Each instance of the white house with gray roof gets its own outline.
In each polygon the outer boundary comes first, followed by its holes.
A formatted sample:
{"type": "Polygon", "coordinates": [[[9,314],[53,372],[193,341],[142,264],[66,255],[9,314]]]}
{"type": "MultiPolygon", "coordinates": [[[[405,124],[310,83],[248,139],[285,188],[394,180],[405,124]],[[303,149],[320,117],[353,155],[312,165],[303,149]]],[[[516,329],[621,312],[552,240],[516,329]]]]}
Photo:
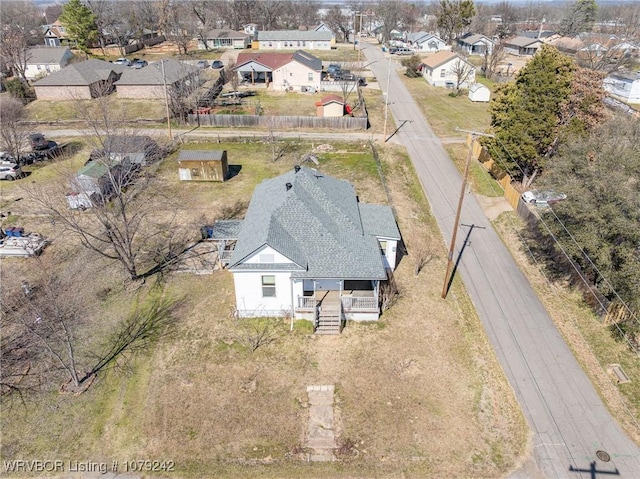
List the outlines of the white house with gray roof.
{"type": "Polygon", "coordinates": [[[242,317],[290,316],[294,318],[313,320],[318,330],[331,330],[331,321],[337,317],[341,325],[344,320],[378,320],[380,284],[388,279],[388,271],[395,269],[400,235],[391,207],[360,203],[354,188],[349,182],[337,179],[310,168],[296,166],[292,171],[262,182],[255,190],[244,221],[220,221],[213,224],[210,237],[221,244],[221,255],[234,277],[237,316],[242,317]],[[223,246],[235,244],[231,252],[223,246]]]}
{"type": "Polygon", "coordinates": [[[294,49],[317,50],[330,50],[335,44],[335,37],[333,33],[329,31],[280,30],[278,31],[258,31],[255,39],[253,43],[253,48],[260,50],[281,50],[294,49]]]}
{"type": "Polygon", "coordinates": [[[64,47],[33,47],[28,50],[25,73],[25,77],[29,80],[33,80],[37,78],[60,70],[67,65],[74,56],[68,48],[64,47]]]}

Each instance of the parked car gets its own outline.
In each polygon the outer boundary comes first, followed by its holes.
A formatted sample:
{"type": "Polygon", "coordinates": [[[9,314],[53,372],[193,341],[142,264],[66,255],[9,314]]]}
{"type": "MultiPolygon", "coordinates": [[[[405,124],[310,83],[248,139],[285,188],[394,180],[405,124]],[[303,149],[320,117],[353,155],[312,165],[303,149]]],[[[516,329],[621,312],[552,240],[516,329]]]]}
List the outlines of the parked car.
{"type": "Polygon", "coordinates": [[[148,63],[146,60],[138,59],[140,60],[136,60],[133,64],[133,67],[136,69],[140,69],[148,65],[148,63]]]}
{"type": "Polygon", "coordinates": [[[523,193],[521,197],[524,202],[538,206],[547,206],[558,202],[567,198],[567,195],[563,193],[558,193],[550,190],[544,191],[535,190],[531,190],[523,193]]]}
{"type": "Polygon", "coordinates": [[[224,67],[224,63],[220,60],[214,60],[211,64],[211,68],[214,69],[220,69],[224,67]]]}
{"type": "Polygon", "coordinates": [[[0,180],[5,180],[12,181],[22,177],[23,173],[20,166],[13,164],[4,164],[0,166],[0,180]]]}
{"type": "Polygon", "coordinates": [[[413,55],[414,53],[413,51],[407,48],[397,48],[395,52],[391,52],[397,55],[413,55]]]}
{"type": "Polygon", "coordinates": [[[133,63],[129,60],[125,58],[119,58],[112,63],[122,65],[128,66],[131,66],[132,64],[133,63]]]}
{"type": "Polygon", "coordinates": [[[208,61],[204,60],[199,60],[196,65],[197,65],[198,68],[200,68],[204,69],[209,67],[209,65],[208,61]]]}

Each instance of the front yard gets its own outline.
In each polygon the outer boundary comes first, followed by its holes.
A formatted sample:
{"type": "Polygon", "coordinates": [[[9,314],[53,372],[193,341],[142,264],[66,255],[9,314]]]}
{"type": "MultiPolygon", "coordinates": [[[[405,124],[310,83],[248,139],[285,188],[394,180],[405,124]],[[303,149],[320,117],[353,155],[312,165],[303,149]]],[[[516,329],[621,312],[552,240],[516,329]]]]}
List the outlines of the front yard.
{"type": "MultiPolygon", "coordinates": [[[[110,318],[131,307],[139,293],[159,281],[167,295],[185,298],[177,323],[157,345],[137,355],[127,368],[100,376],[89,390],[78,396],[58,394],[55,380],[47,392],[29,394],[24,405],[3,399],[6,413],[2,415],[3,460],[47,458],[104,461],[140,459],[175,462],[175,472],[157,473],[169,477],[433,477],[497,477],[514,468],[527,447],[528,428],[468,297],[457,279],[446,302],[439,297],[447,256],[422,191],[404,149],[388,145],[379,151],[382,170],[408,251],[394,275],[402,295],[377,323],[349,325],[339,337],[312,336],[308,323],[298,322],[290,333],[287,320],[278,325],[276,341],[251,353],[237,340],[238,325],[233,318],[234,297],[232,276],[225,270],[209,275],[175,274],[148,280],[146,285],[130,285],[114,265],[93,258],[30,207],[21,192],[21,180],[2,190],[3,211],[9,204],[17,222],[54,239],[42,257],[58,268],[83,271],[75,293],[85,298],[95,329],[90,341],[103,341],[110,318]],[[309,408],[305,386],[316,384],[336,385],[336,435],[340,446],[337,463],[309,463],[303,460],[309,408]],[[432,256],[418,276],[414,275],[414,260],[425,246],[432,256]]],[[[184,228],[219,218],[221,209],[248,198],[257,183],[292,168],[313,145],[302,143],[282,160],[272,163],[268,144],[245,139],[241,142],[188,144],[184,148],[228,150],[229,164],[241,166],[239,174],[225,183],[179,183],[174,157],[167,158],[153,174],[154,179],[180,206],[184,228]]],[[[332,152],[317,152],[320,171],[352,182],[362,202],[383,203],[387,201],[373,156],[367,144],[331,142],[332,152]]],[[[30,177],[40,184],[59,181],[46,164],[30,177]]],[[[32,262],[2,261],[5,267],[28,268],[32,262]]],[[[73,161],[80,162],[87,148],[73,161]]]]}

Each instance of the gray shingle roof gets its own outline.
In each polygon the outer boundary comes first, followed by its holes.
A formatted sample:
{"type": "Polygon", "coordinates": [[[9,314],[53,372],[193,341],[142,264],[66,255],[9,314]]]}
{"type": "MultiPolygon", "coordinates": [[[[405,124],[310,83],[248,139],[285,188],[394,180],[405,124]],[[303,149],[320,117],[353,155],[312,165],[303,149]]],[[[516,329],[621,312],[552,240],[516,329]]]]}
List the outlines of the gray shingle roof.
{"type": "Polygon", "coordinates": [[[302,50],[297,50],[293,56],[293,60],[294,60],[316,71],[322,71],[322,60],[307,52],[302,50]]]}
{"type": "Polygon", "coordinates": [[[177,161],[217,161],[221,161],[223,157],[225,150],[181,150],[178,156],[177,161]]]}
{"type": "Polygon", "coordinates": [[[237,239],[243,220],[217,220],[211,228],[211,238],[218,240],[232,240],[237,239]]]}
{"type": "MultiPolygon", "coordinates": [[[[362,225],[361,210],[353,186],[346,181],[320,174],[311,168],[303,167],[297,172],[292,171],[261,183],[255,190],[244,221],[240,230],[230,265],[231,270],[244,268],[243,261],[265,246],[271,247],[291,260],[302,268],[290,268],[294,277],[312,278],[385,279],[386,275],[377,240],[369,231],[378,230],[394,234],[388,220],[393,217],[388,207],[381,206],[365,207],[366,229],[362,225]],[[292,185],[287,191],[287,182],[292,185]],[[381,213],[385,208],[389,213],[381,213]]],[[[262,265],[267,269],[271,265],[262,265]]]]}
{"type": "Polygon", "coordinates": [[[252,36],[246,33],[227,29],[214,29],[209,31],[205,35],[205,39],[226,39],[226,38],[243,40],[252,36]]]}
{"type": "Polygon", "coordinates": [[[95,83],[99,81],[104,81],[108,79],[112,71],[119,74],[123,72],[126,67],[95,59],[89,60],[69,65],[59,71],[41,79],[34,83],[35,86],[87,86],[95,83]]]}
{"type": "Polygon", "coordinates": [[[333,34],[327,31],[311,31],[289,30],[280,30],[276,31],[259,31],[256,38],[260,41],[278,41],[282,40],[291,41],[331,41],[333,34]]]}
{"type": "Polygon", "coordinates": [[[359,203],[360,213],[363,227],[365,234],[397,240],[401,239],[400,234],[395,219],[389,206],[359,203]]]}
{"type": "Polygon", "coordinates": [[[458,38],[458,42],[461,44],[473,45],[479,42],[483,41],[483,43],[493,43],[490,39],[483,35],[479,34],[473,34],[462,38],[458,38]]]}
{"type": "Polygon", "coordinates": [[[27,64],[50,65],[60,65],[66,54],[70,54],[70,50],[65,47],[31,47],[28,52],[27,64]]]}
{"type": "Polygon", "coordinates": [[[540,40],[538,39],[533,38],[521,37],[516,36],[509,39],[505,41],[506,46],[507,45],[511,45],[521,47],[526,47],[533,44],[540,42],[540,40]]]}
{"type": "Polygon", "coordinates": [[[138,69],[126,67],[120,79],[115,83],[116,87],[122,85],[162,85],[166,82],[167,85],[171,85],[199,71],[196,66],[170,59],[154,62],[143,68],[138,69]],[[164,77],[163,79],[162,64],[164,64],[164,77]]]}

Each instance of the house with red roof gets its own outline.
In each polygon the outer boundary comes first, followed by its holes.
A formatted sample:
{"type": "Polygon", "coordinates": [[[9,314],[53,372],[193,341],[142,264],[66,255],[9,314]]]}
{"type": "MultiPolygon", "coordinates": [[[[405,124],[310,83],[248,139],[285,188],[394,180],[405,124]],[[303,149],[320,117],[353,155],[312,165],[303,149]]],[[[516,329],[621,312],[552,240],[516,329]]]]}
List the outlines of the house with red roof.
{"type": "Polygon", "coordinates": [[[306,91],[310,89],[320,89],[322,61],[318,58],[302,50],[289,53],[267,52],[247,53],[243,52],[238,55],[236,65],[233,70],[238,74],[241,80],[252,84],[263,83],[277,91],[306,91]]]}

